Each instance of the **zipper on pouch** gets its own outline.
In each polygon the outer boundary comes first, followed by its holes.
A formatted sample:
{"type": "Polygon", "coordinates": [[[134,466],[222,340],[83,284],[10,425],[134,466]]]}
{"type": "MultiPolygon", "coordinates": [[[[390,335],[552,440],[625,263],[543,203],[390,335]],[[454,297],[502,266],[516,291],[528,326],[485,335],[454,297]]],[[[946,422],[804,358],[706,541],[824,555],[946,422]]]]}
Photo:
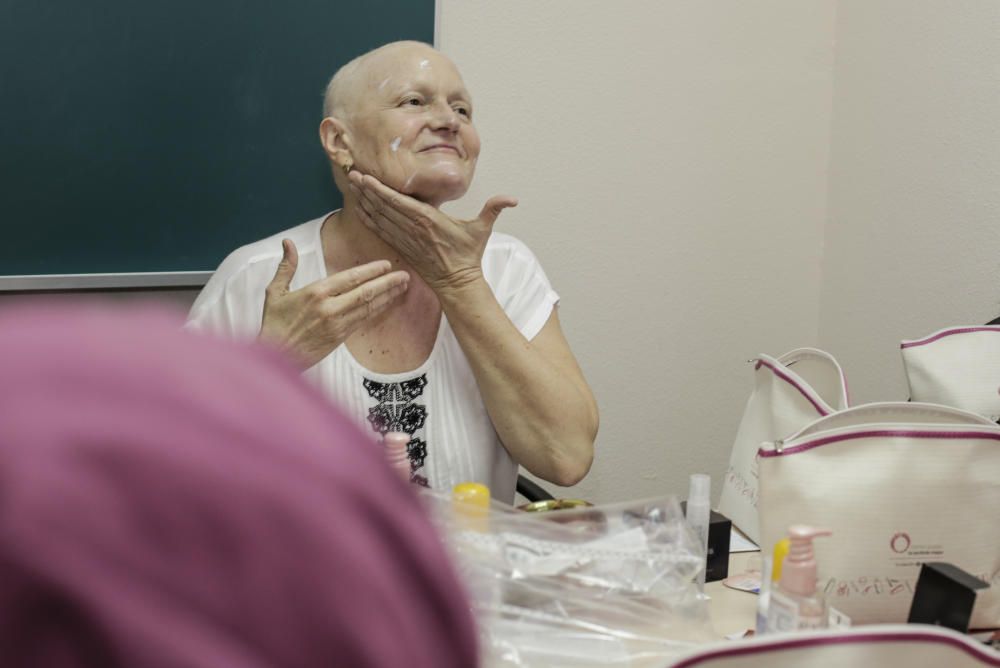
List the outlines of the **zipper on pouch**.
{"type": "Polygon", "coordinates": [[[980,438],[990,440],[1000,441],[1000,430],[992,432],[979,430],[973,431],[935,431],[923,429],[886,429],[870,428],[864,430],[814,438],[787,448],[784,440],[765,442],[758,450],[757,456],[768,458],[778,456],[794,454],[837,442],[876,437],[932,438],[951,440],[975,439],[980,438]],[[770,445],[769,449],[763,445],[770,445]]]}

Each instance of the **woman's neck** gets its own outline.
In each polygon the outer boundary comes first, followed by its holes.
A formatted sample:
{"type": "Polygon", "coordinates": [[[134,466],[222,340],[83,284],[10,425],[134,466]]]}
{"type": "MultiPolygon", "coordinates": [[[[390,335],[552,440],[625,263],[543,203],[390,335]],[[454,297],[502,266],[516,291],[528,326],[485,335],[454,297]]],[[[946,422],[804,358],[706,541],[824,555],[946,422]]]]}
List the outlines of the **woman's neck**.
{"type": "Polygon", "coordinates": [[[393,270],[404,270],[410,272],[411,278],[417,278],[406,260],[395,250],[362,223],[357,213],[357,204],[346,200],[344,207],[326,220],[321,231],[321,236],[328,273],[345,270],[363,264],[377,260],[390,260],[393,270]]]}
{"type": "Polygon", "coordinates": [[[436,295],[400,254],[384,242],[361,222],[351,202],[345,201],[345,207],[325,220],[320,233],[324,258],[328,275],[376,260],[390,260],[393,270],[407,271],[410,276],[409,287],[401,298],[380,314],[361,323],[350,335],[344,344],[362,366],[377,373],[399,373],[417,368],[426,361],[434,347],[442,316],[440,304],[436,295]]]}

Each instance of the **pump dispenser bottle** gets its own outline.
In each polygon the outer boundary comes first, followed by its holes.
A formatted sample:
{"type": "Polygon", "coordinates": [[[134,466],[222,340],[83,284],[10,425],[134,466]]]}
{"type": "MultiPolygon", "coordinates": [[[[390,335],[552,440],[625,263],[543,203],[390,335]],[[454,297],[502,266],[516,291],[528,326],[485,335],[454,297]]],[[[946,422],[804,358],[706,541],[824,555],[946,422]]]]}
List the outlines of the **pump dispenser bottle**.
{"type": "Polygon", "coordinates": [[[771,593],[767,617],[767,629],[769,633],[805,629],[818,629],[827,627],[828,613],[824,596],[817,590],[817,566],[813,544],[814,537],[832,535],[829,530],[800,525],[794,525],[788,528],[789,550],[784,560],[778,585],[771,593]]]}
{"type": "Polygon", "coordinates": [[[383,438],[383,444],[385,449],[385,453],[390,465],[406,483],[410,481],[410,464],[407,452],[407,447],[410,440],[410,435],[403,432],[387,432],[383,438]]]}

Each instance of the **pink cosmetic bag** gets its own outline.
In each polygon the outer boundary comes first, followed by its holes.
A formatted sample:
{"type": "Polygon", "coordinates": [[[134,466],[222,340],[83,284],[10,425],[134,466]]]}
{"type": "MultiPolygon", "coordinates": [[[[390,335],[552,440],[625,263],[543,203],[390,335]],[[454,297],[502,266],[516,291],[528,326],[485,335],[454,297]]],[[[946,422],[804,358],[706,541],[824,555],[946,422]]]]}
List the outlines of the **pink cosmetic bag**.
{"type": "Polygon", "coordinates": [[[848,630],[777,635],[716,645],[691,654],[671,664],[672,668],[798,668],[802,666],[823,667],[879,668],[898,666],[909,668],[969,668],[1000,667],[1000,653],[955,631],[932,626],[910,625],[884,625],[848,630]]]}
{"type": "Polygon", "coordinates": [[[757,452],[762,442],[783,439],[798,431],[818,418],[842,410],[848,406],[847,387],[841,367],[831,355],[817,349],[804,348],[794,350],[775,358],[762,354],[754,361],[754,387],[743,414],[730,457],[730,463],[723,481],[719,510],[753,541],[758,542],[760,537],[757,506],[758,490],[757,452]]]}
{"type": "Polygon", "coordinates": [[[936,403],[962,408],[988,417],[995,422],[1000,420],[1000,326],[970,326],[945,328],[921,339],[901,342],[901,353],[912,400],[936,403]]]}
{"type": "Polygon", "coordinates": [[[950,407],[930,404],[895,402],[859,406],[819,419],[790,438],[763,444],[759,451],[761,548],[770,550],[792,524],[805,524],[832,529],[833,536],[815,541],[821,589],[829,604],[848,615],[855,624],[906,622],[921,563],[927,561],[950,562],[992,585],[979,593],[972,617],[971,628],[1000,628],[1000,427],[983,416],[950,407]]]}

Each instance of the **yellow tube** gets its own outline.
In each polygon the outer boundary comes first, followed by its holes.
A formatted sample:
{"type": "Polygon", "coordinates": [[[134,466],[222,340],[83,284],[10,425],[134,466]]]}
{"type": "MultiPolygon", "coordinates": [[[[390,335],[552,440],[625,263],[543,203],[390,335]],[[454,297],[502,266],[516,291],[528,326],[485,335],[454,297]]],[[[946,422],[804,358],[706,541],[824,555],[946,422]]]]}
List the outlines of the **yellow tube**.
{"type": "Polygon", "coordinates": [[[465,529],[482,532],[487,532],[489,527],[488,520],[490,501],[490,492],[488,487],[479,483],[467,482],[455,485],[452,491],[452,506],[458,523],[465,529]]]}
{"type": "Polygon", "coordinates": [[[784,560],[789,551],[790,545],[790,541],[787,537],[774,543],[771,578],[772,582],[776,582],[780,580],[784,560]]]}

